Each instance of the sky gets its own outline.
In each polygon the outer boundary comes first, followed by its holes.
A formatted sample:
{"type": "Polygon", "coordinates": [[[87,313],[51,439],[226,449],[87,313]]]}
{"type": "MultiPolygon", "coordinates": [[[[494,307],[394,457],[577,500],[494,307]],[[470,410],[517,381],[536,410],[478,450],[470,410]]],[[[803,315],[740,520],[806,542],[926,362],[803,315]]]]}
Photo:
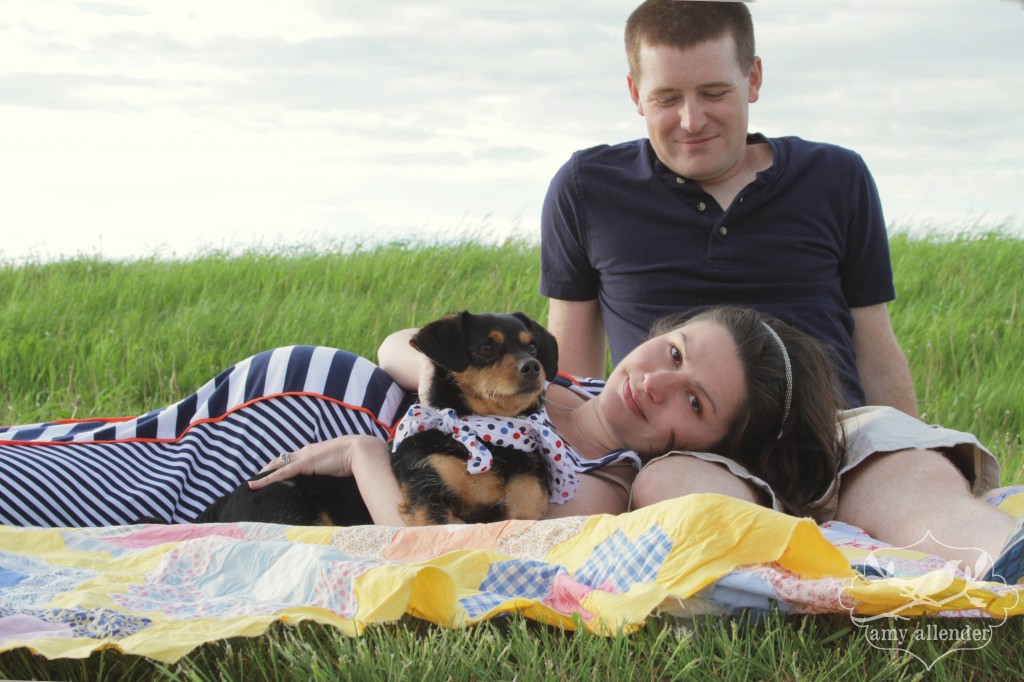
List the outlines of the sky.
{"type": "MultiPolygon", "coordinates": [[[[541,206],[550,178],[575,149],[643,137],[646,131],[628,96],[621,30],[636,1],[586,0],[391,0],[200,0],[76,2],[61,0],[0,0],[0,261],[45,260],[83,255],[111,258],[186,258],[205,251],[313,245],[335,249],[394,239],[538,239],[541,206]]],[[[765,75],[759,101],[751,106],[751,130],[837,143],[860,152],[876,177],[890,229],[940,232],[1002,228],[1024,232],[1024,0],[760,0],[750,4],[765,75]]]]}

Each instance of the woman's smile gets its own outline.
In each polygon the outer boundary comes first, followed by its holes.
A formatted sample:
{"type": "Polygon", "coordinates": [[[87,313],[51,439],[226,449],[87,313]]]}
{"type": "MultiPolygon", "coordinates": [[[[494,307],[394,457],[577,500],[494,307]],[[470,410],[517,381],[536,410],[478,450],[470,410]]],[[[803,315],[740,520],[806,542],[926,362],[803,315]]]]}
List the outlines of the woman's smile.
{"type": "Polygon", "coordinates": [[[627,378],[623,383],[623,397],[627,408],[644,421],[648,421],[645,413],[637,400],[635,395],[627,378]]]}
{"type": "Polygon", "coordinates": [[[645,342],[624,359],[609,378],[606,399],[602,400],[603,429],[617,445],[646,454],[661,454],[667,449],[704,449],[717,443],[724,435],[732,418],[745,398],[745,382],[735,342],[724,327],[714,322],[696,321],[645,342]]]}

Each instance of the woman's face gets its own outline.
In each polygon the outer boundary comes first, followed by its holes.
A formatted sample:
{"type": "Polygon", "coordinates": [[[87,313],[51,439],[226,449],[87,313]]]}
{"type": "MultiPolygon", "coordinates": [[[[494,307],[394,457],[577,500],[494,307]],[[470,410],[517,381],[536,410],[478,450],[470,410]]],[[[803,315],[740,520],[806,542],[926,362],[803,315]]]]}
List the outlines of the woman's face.
{"type": "Polygon", "coordinates": [[[705,450],[722,440],[746,396],[745,378],[735,342],[726,328],[717,322],[695,321],[645,342],[624,358],[612,373],[601,396],[601,410],[604,422],[614,438],[625,447],[644,455],[657,455],[672,450],[705,450]]]}

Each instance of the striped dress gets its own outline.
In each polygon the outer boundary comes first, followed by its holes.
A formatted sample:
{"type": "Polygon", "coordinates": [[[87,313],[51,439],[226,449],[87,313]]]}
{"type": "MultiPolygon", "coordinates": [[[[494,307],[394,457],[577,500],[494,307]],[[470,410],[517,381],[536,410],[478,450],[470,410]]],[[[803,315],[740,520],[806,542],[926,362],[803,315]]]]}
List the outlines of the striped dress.
{"type": "MultiPolygon", "coordinates": [[[[372,362],[349,352],[325,347],[295,346],[272,349],[249,358],[222,372],[186,399],[137,417],[114,419],[68,420],[0,428],[0,523],[8,526],[85,527],[127,524],[153,518],[173,523],[188,523],[222,496],[238,487],[279,454],[344,435],[374,435],[386,441],[414,399],[372,362]]],[[[638,463],[635,453],[620,450],[594,461],[573,458],[572,471],[583,474],[611,463],[638,463]]],[[[554,382],[588,399],[600,393],[605,382],[591,379],[577,380],[560,375],[554,382]]]]}
{"type": "Polygon", "coordinates": [[[348,352],[324,347],[292,346],[259,353],[224,371],[184,400],[133,418],[64,421],[0,428],[0,523],[8,525],[66,527],[117,525],[153,517],[176,523],[190,521],[221,496],[234,489],[279,454],[347,434],[376,435],[384,440],[412,398],[372,362],[348,352]]]}

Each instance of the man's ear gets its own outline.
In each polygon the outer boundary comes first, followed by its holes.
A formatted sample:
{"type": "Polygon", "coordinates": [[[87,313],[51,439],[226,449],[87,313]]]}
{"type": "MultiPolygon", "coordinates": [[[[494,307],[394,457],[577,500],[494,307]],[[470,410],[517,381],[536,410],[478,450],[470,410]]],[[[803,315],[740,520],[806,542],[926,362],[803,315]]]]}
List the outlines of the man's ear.
{"type": "Polygon", "coordinates": [[[416,332],[409,342],[411,346],[423,353],[433,362],[453,372],[463,372],[469,365],[470,361],[465,332],[465,318],[471,314],[464,310],[460,313],[450,313],[435,321],[429,323],[416,332]]]}
{"type": "Polygon", "coordinates": [[[755,57],[748,79],[748,103],[754,103],[758,101],[759,97],[759,91],[763,83],[763,66],[760,57],[755,57]]]}
{"type": "Polygon", "coordinates": [[[631,73],[627,73],[627,83],[631,99],[632,99],[639,115],[644,116],[643,104],[640,100],[640,94],[638,84],[631,73]]]}
{"type": "Polygon", "coordinates": [[[523,321],[534,337],[534,342],[537,347],[537,358],[544,369],[547,381],[551,381],[557,376],[558,362],[558,351],[557,340],[547,329],[522,312],[517,312],[512,314],[523,321]]]}

